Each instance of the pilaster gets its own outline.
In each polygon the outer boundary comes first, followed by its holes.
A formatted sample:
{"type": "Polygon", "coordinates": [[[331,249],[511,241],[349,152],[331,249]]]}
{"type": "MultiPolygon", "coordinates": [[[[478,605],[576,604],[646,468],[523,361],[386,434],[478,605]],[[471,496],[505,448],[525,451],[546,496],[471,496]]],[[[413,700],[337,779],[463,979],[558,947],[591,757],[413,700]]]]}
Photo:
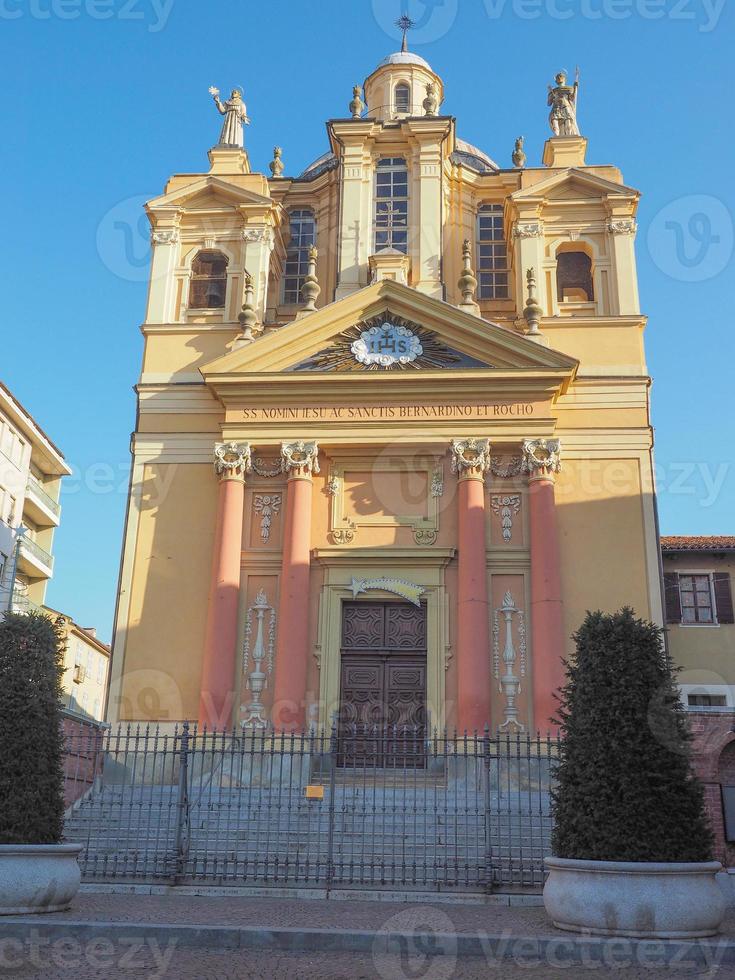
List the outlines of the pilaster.
{"type": "Polygon", "coordinates": [[[251,446],[247,443],[217,443],[214,448],[214,468],[219,480],[219,497],[215,533],[200,696],[199,723],[209,729],[223,730],[231,726],[235,697],[235,667],[237,659],[237,628],[240,587],[240,564],[242,540],[245,475],[251,470],[251,446]]]}

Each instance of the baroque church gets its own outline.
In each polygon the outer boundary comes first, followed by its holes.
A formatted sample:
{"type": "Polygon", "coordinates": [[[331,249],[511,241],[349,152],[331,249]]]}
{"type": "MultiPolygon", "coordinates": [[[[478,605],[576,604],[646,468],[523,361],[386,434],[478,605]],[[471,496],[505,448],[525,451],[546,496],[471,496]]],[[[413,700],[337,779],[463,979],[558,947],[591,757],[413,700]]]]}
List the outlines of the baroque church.
{"type": "Polygon", "coordinates": [[[375,68],[327,124],[329,149],[296,177],[286,176],[279,147],[267,174],[253,172],[242,137],[247,111],[238,90],[224,101],[211,89],[223,129],[204,173],[174,175],[146,208],[152,229],[152,257],[129,497],[116,624],[108,720],[171,723],[187,720],[218,729],[296,731],[335,724],[359,730],[378,725],[526,732],[553,730],[554,695],[585,610],[630,605],[642,616],[662,623],[649,393],[634,249],[638,195],[613,164],[586,164],[587,142],[576,123],[576,88],[561,74],[549,91],[551,133],[540,165],[529,163],[519,138],[510,168],[464,140],[439,74],[405,45],[375,68]]]}

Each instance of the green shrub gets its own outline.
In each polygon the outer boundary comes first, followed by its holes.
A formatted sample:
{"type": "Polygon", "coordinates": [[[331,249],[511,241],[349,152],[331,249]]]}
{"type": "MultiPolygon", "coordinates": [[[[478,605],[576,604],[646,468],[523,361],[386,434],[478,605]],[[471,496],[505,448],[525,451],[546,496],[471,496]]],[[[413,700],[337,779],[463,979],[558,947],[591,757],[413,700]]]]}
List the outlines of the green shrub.
{"type": "Polygon", "coordinates": [[[62,757],[63,747],[60,708],[63,644],[59,629],[47,616],[35,613],[27,615],[8,613],[0,623],[0,844],[58,844],[62,838],[64,806],[62,757]]]}
{"type": "Polygon", "coordinates": [[[663,644],[661,628],[637,618],[628,607],[615,614],[589,613],[574,638],[577,648],[576,659],[566,664],[567,682],[561,693],[558,716],[562,745],[552,800],[554,823],[552,850],[556,857],[593,860],[679,862],[711,860],[713,838],[705,812],[702,788],[691,772],[689,727],[674,679],[674,671],[663,644]]]}

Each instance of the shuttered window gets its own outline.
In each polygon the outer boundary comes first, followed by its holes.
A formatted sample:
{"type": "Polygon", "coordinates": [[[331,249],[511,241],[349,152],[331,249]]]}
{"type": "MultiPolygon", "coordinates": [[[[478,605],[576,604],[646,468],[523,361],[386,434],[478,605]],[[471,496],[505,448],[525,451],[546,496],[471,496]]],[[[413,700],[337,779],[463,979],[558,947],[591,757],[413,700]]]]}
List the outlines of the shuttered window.
{"type": "Polygon", "coordinates": [[[735,623],[731,585],[730,574],[726,573],[713,573],[713,582],[716,613],[717,621],[721,624],[731,624],[735,623]]]}
{"type": "Polygon", "coordinates": [[[678,577],[678,573],[666,573],[664,577],[665,581],[665,590],[666,622],[671,624],[680,623],[682,619],[678,577]]]}
{"type": "Polygon", "coordinates": [[[731,582],[729,573],[710,573],[691,574],[665,573],[666,622],[693,625],[734,624],[731,582]]]}

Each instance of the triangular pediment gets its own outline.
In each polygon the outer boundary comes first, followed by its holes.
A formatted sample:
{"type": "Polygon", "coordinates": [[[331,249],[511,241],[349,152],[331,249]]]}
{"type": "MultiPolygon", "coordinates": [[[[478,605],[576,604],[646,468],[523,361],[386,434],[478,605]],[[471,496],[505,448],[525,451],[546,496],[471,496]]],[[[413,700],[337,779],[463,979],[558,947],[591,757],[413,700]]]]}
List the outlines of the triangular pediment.
{"type": "Polygon", "coordinates": [[[168,209],[174,206],[188,210],[206,210],[226,206],[254,205],[266,208],[272,207],[273,203],[270,198],[241,186],[224,178],[212,175],[206,175],[178,189],[155,198],[147,203],[146,208],[150,211],[161,209],[168,209]]]}
{"type": "Polygon", "coordinates": [[[640,196],[638,190],[609,180],[589,171],[573,168],[569,168],[552,175],[522,190],[516,191],[510,196],[511,200],[518,203],[535,201],[539,199],[554,200],[570,200],[615,197],[629,199],[636,199],[640,196]]]}
{"type": "Polygon", "coordinates": [[[201,370],[207,381],[270,375],[321,376],[349,372],[353,375],[397,374],[483,372],[533,372],[571,378],[578,364],[573,358],[528,339],[512,330],[490,322],[392,280],[383,280],[297,320],[205,365],[201,370]],[[380,365],[359,363],[350,349],[353,341],[361,336],[362,327],[380,326],[384,322],[405,326],[415,336],[414,347],[421,346],[428,356],[390,371],[380,369],[380,365]]]}

